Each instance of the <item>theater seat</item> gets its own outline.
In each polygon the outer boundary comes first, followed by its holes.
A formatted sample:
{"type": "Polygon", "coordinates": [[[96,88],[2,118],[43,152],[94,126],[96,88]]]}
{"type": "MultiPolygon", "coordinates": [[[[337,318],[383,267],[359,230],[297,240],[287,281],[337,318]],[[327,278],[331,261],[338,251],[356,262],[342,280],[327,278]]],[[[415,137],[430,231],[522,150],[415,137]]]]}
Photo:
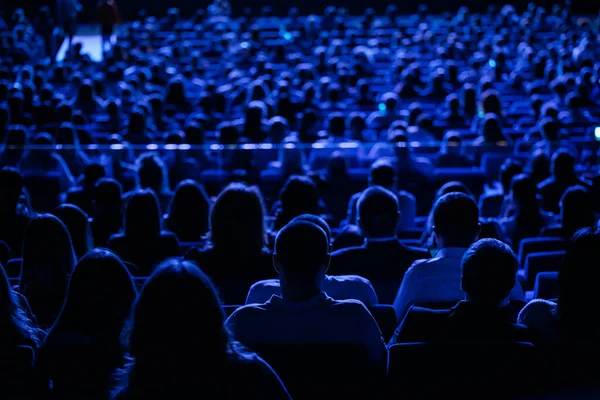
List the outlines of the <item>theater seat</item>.
{"type": "Polygon", "coordinates": [[[520,242],[518,258],[519,256],[519,264],[520,268],[524,268],[526,259],[529,254],[535,253],[566,250],[566,243],[563,238],[555,237],[539,237],[537,238],[528,238],[524,239],[520,242]]]}
{"type": "Polygon", "coordinates": [[[537,275],[542,272],[556,272],[559,270],[566,251],[554,251],[552,252],[546,252],[529,254],[526,259],[524,269],[519,271],[520,278],[525,290],[529,290],[533,289],[537,275]]]}
{"type": "Polygon", "coordinates": [[[384,381],[385,371],[370,370],[366,349],[352,344],[296,344],[292,345],[268,344],[252,345],[253,350],[266,360],[277,373],[288,390],[294,400],[313,399],[356,399],[379,398],[378,392],[382,387],[384,381]]]}
{"type": "Polygon", "coordinates": [[[538,299],[542,299],[549,300],[558,298],[559,292],[558,276],[558,272],[540,272],[536,277],[534,289],[533,298],[538,299]]]}
{"type": "Polygon", "coordinates": [[[387,389],[389,398],[438,398],[442,399],[457,398],[465,399],[502,398],[515,395],[526,394],[535,387],[536,356],[534,346],[528,343],[479,342],[452,343],[410,343],[393,345],[389,349],[388,380],[387,389]],[[527,378],[520,375],[527,370],[527,378]]]}

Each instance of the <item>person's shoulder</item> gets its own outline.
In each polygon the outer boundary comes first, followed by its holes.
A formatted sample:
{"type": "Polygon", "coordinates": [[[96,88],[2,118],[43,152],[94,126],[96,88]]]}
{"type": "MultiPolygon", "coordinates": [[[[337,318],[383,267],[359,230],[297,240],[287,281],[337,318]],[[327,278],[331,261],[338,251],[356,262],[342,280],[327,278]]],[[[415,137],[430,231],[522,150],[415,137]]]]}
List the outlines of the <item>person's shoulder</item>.
{"type": "Polygon", "coordinates": [[[279,279],[268,279],[264,280],[261,280],[255,283],[250,287],[250,291],[253,292],[251,291],[259,290],[267,288],[280,288],[280,283],[279,279]]]}
{"type": "Polygon", "coordinates": [[[555,181],[553,177],[550,177],[543,181],[538,184],[538,188],[539,190],[543,190],[554,185],[555,181]]]}
{"type": "Polygon", "coordinates": [[[399,198],[404,198],[412,200],[415,200],[415,196],[412,194],[408,192],[403,190],[400,190],[396,192],[396,196],[399,198]]]}
{"type": "Polygon", "coordinates": [[[349,247],[344,249],[340,249],[335,251],[331,254],[332,258],[340,258],[354,256],[365,251],[365,249],[361,246],[355,246],[353,247],[349,247]]]}
{"type": "MultiPolygon", "coordinates": [[[[326,279],[342,284],[352,284],[367,285],[371,285],[371,282],[367,279],[363,277],[356,275],[328,275],[326,279]]],[[[279,286],[279,280],[274,280],[277,281],[277,286],[279,286]]]]}
{"type": "Polygon", "coordinates": [[[260,304],[256,303],[244,305],[238,308],[231,314],[227,320],[227,324],[235,323],[241,320],[248,318],[252,321],[252,316],[257,314],[266,312],[268,311],[265,303],[260,304]]]}

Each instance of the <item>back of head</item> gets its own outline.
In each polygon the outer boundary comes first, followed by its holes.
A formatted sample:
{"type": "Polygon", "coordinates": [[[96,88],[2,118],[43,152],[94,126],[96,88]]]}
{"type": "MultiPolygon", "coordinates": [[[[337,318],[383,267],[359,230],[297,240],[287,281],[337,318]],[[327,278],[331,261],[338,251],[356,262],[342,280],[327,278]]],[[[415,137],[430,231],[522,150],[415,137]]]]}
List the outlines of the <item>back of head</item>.
{"type": "Polygon", "coordinates": [[[519,206],[526,206],[532,203],[537,203],[537,187],[535,183],[528,175],[524,174],[520,174],[515,176],[512,180],[511,185],[511,195],[514,202],[519,206]]]}
{"type": "Polygon", "coordinates": [[[494,239],[482,239],[472,245],[463,256],[462,263],[462,289],[467,295],[468,300],[474,303],[491,307],[500,305],[507,297],[515,284],[516,275],[518,267],[518,260],[508,245],[494,239]]]}
{"type": "Polygon", "coordinates": [[[98,180],[95,186],[93,199],[95,212],[113,210],[121,210],[122,198],[122,186],[117,180],[110,178],[103,178],[98,180]]]}
{"type": "Polygon", "coordinates": [[[265,211],[262,197],[256,188],[237,183],[233,183],[226,187],[219,195],[213,204],[210,213],[210,244],[212,248],[221,253],[234,255],[239,254],[258,254],[262,252],[266,241],[264,221],[265,211]]]}
{"type": "Polygon", "coordinates": [[[454,193],[462,193],[472,197],[472,195],[470,191],[464,183],[457,181],[451,181],[444,184],[436,193],[436,200],[447,194],[454,193]]]}
{"type": "Polygon", "coordinates": [[[70,235],[66,226],[55,216],[48,214],[42,214],[33,218],[26,228],[23,246],[23,257],[20,284],[21,293],[26,293],[31,289],[39,288],[60,290],[60,286],[65,286],[76,262],[75,256],[70,235]]]}
{"type": "Polygon", "coordinates": [[[549,118],[545,118],[539,123],[540,129],[543,135],[545,140],[551,141],[555,141],[559,140],[559,130],[560,128],[558,123],[553,119],[549,118]]]}
{"type": "Polygon", "coordinates": [[[343,137],[345,133],[346,128],[345,123],[346,125],[346,120],[343,114],[339,113],[332,113],[328,119],[329,133],[335,137],[343,137]]]}
{"type": "Polygon", "coordinates": [[[80,208],[72,204],[63,204],[54,211],[54,215],[60,219],[64,223],[68,230],[71,237],[76,256],[79,258],[86,254],[93,246],[91,233],[88,215],[80,208]]]}
{"type": "Polygon", "coordinates": [[[280,198],[282,211],[285,215],[286,222],[289,221],[299,215],[307,213],[312,214],[319,214],[319,197],[316,185],[311,179],[303,176],[294,175],[289,178],[280,192],[280,198]]]}
{"type": "Polygon", "coordinates": [[[316,215],[310,214],[303,214],[296,217],[289,223],[301,221],[313,223],[322,229],[325,233],[327,237],[328,243],[331,243],[332,235],[331,230],[327,222],[322,218],[316,215]]]}
{"type": "Polygon", "coordinates": [[[600,245],[600,233],[597,229],[585,228],[575,234],[568,245],[559,274],[559,295],[558,308],[560,316],[560,321],[565,333],[577,335],[578,340],[597,337],[600,332],[600,326],[597,319],[592,317],[598,306],[597,283],[600,279],[600,270],[592,260],[596,260],[598,249],[600,245]]]}
{"type": "Polygon", "coordinates": [[[0,213],[14,213],[16,210],[23,186],[23,179],[21,174],[17,169],[9,167],[5,167],[0,170],[0,213]]]}
{"type": "Polygon", "coordinates": [[[86,166],[84,174],[85,178],[85,184],[90,187],[94,187],[94,186],[98,180],[106,176],[106,172],[104,166],[98,163],[92,163],[86,166]]]}
{"type": "Polygon", "coordinates": [[[371,165],[370,172],[369,180],[370,185],[376,186],[380,186],[388,189],[392,189],[396,181],[395,172],[393,167],[391,163],[385,159],[381,159],[376,161],[371,165]]]}
{"type": "Polygon", "coordinates": [[[328,180],[335,182],[337,180],[342,180],[347,178],[347,174],[348,170],[347,163],[345,158],[341,152],[335,151],[330,156],[328,160],[327,169],[328,180]]]}
{"type": "Polygon", "coordinates": [[[394,237],[396,226],[399,216],[399,207],[397,197],[390,191],[382,187],[376,186],[369,188],[363,192],[358,201],[358,223],[366,238],[377,238],[394,237]]]}
{"type": "Polygon", "coordinates": [[[575,171],[575,159],[573,155],[566,149],[559,149],[553,154],[551,163],[552,174],[556,180],[571,180],[576,176],[575,171]]]}
{"type": "Polygon", "coordinates": [[[179,230],[188,231],[195,231],[200,235],[205,235],[208,231],[208,218],[210,205],[210,201],[203,187],[195,181],[191,180],[184,180],[178,184],[168,209],[169,220],[169,229],[177,234],[179,230]]]}
{"type": "Polygon", "coordinates": [[[160,234],[161,228],[161,219],[158,200],[155,193],[149,189],[138,191],[131,196],[126,207],[124,222],[124,231],[126,236],[131,239],[138,238],[156,238],[160,234]]]}
{"type": "Polygon", "coordinates": [[[104,249],[94,249],[85,255],[77,264],[70,279],[66,300],[60,315],[53,329],[58,329],[87,336],[95,336],[101,341],[105,340],[118,343],[120,339],[121,330],[130,313],[137,294],[133,281],[125,265],[114,253],[104,249]]]}
{"type": "Polygon", "coordinates": [[[167,176],[164,163],[162,161],[158,156],[152,153],[147,153],[140,156],[136,161],[138,183],[140,188],[144,189],[149,188],[154,190],[157,194],[162,193],[167,186],[167,176]]]}
{"type": "Polygon", "coordinates": [[[513,178],[517,175],[523,173],[523,168],[521,164],[513,159],[510,158],[505,160],[500,169],[499,174],[499,179],[502,185],[504,194],[507,195],[510,191],[511,183],[513,178]]]}
{"type": "Polygon", "coordinates": [[[506,140],[502,132],[502,126],[499,118],[494,114],[486,114],[484,118],[482,129],[482,136],[486,143],[494,143],[506,140]]]}
{"type": "Polygon", "coordinates": [[[436,235],[443,240],[444,247],[454,247],[465,248],[470,246],[477,238],[480,229],[479,220],[479,210],[475,201],[472,197],[462,193],[455,192],[444,195],[435,202],[432,212],[433,218],[433,229],[436,235]]]}
{"type": "Polygon", "coordinates": [[[581,186],[575,186],[567,189],[564,193],[560,201],[561,216],[563,232],[569,237],[582,228],[591,227],[595,225],[595,214],[592,199],[587,189],[581,186]]]}
{"type": "Polygon", "coordinates": [[[319,274],[325,272],[329,265],[329,244],[326,233],[317,225],[311,222],[305,221],[295,221],[290,223],[280,230],[277,235],[275,240],[274,255],[277,267],[288,281],[312,281],[319,277],[319,274]]]}
{"type": "Polygon", "coordinates": [[[218,374],[230,353],[230,336],[224,325],[225,317],[221,307],[217,292],[210,280],[197,266],[190,262],[172,259],[161,264],[150,277],[143,287],[134,306],[132,324],[129,339],[129,350],[135,361],[130,371],[128,393],[133,399],[146,393],[168,393],[179,392],[186,388],[195,387],[202,392],[208,391],[202,385],[211,384],[210,378],[221,378],[218,374]]]}

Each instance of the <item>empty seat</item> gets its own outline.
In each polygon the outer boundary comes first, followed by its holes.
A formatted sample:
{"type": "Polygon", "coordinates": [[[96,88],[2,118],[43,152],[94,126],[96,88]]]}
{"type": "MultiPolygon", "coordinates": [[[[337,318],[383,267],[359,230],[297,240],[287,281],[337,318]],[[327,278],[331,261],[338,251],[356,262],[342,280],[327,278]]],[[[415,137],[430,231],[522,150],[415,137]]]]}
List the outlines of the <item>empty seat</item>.
{"type": "Polygon", "coordinates": [[[565,251],[555,251],[551,252],[546,252],[529,254],[526,259],[524,269],[519,271],[519,275],[523,277],[522,282],[525,290],[529,290],[533,289],[537,275],[542,272],[558,272],[559,269],[565,254],[565,251]]]}
{"type": "Polygon", "coordinates": [[[449,343],[410,343],[393,345],[389,349],[388,382],[388,397],[417,398],[474,398],[504,398],[515,395],[526,394],[535,387],[536,356],[533,344],[525,343],[481,342],[449,343]],[[526,370],[527,377],[521,376],[526,370]]]}
{"type": "Polygon", "coordinates": [[[524,268],[526,259],[529,254],[534,253],[565,250],[566,246],[564,239],[557,237],[540,237],[536,238],[528,238],[521,240],[519,248],[519,262],[520,268],[524,268]]]}
{"type": "Polygon", "coordinates": [[[549,300],[558,298],[559,292],[558,276],[558,272],[540,272],[536,277],[534,289],[533,298],[549,300]]]}

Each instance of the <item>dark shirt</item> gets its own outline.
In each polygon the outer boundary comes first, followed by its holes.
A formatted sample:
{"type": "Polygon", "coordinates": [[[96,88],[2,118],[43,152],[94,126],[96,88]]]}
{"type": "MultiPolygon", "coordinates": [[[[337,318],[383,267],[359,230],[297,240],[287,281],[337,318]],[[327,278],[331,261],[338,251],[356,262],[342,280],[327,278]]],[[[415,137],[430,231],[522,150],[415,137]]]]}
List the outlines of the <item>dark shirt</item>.
{"type": "Polygon", "coordinates": [[[210,278],[219,290],[224,304],[234,305],[245,304],[246,296],[250,287],[258,281],[277,277],[273,266],[272,253],[266,250],[255,254],[239,254],[232,250],[225,253],[219,252],[211,248],[205,249],[200,249],[195,247],[190,249],[185,256],[185,259],[195,262],[210,278]]]}
{"type": "Polygon", "coordinates": [[[360,247],[353,247],[337,251],[332,254],[331,265],[329,272],[332,275],[359,275],[371,281],[381,304],[393,304],[394,299],[406,271],[415,260],[431,258],[429,252],[424,249],[406,246],[394,238],[389,240],[373,242],[367,239],[364,245],[360,247]]]}
{"type": "Polygon", "coordinates": [[[389,344],[416,342],[467,341],[491,341],[534,342],[533,333],[525,326],[514,323],[515,319],[514,313],[507,307],[485,307],[461,300],[455,307],[445,310],[436,310],[418,307],[412,307],[396,331],[389,344]]]}

